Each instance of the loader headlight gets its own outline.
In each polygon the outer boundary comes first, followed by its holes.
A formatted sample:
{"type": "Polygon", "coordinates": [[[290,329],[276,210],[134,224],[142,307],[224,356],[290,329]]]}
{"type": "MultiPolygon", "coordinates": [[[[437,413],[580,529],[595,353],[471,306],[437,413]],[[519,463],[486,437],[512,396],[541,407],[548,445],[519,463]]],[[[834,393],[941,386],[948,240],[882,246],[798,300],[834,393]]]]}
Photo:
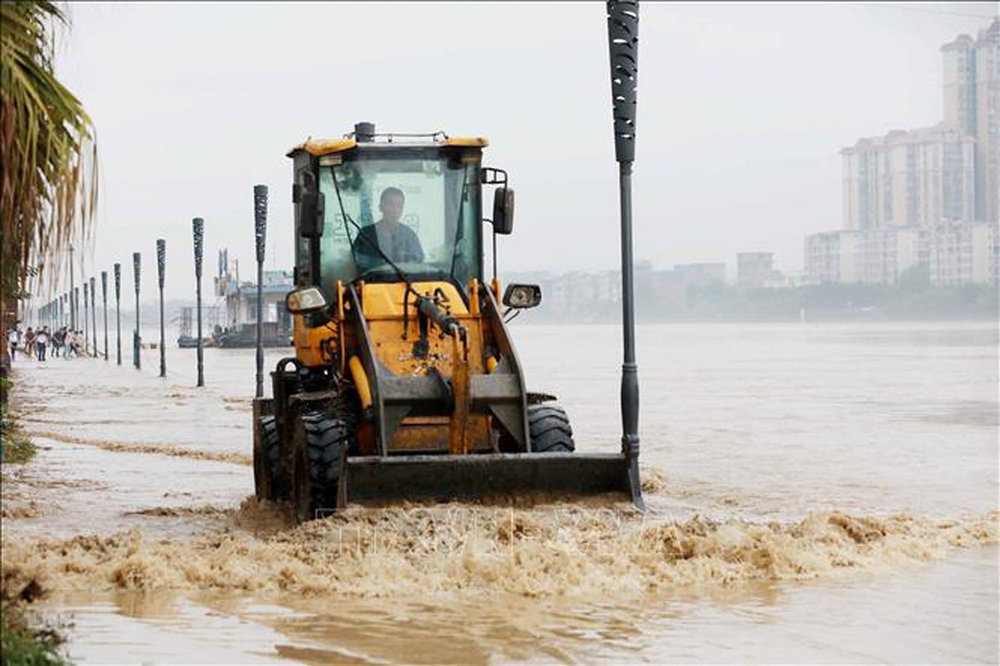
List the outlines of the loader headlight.
{"type": "Polygon", "coordinates": [[[533,308],[540,304],[541,300],[541,290],[538,285],[522,284],[510,284],[506,289],[502,300],[503,304],[511,308],[522,309],[533,308]]]}
{"type": "Polygon", "coordinates": [[[296,290],[288,293],[286,297],[286,306],[288,311],[294,314],[303,314],[318,311],[323,309],[327,306],[324,296],[318,288],[314,287],[307,287],[307,288],[296,290]]]}

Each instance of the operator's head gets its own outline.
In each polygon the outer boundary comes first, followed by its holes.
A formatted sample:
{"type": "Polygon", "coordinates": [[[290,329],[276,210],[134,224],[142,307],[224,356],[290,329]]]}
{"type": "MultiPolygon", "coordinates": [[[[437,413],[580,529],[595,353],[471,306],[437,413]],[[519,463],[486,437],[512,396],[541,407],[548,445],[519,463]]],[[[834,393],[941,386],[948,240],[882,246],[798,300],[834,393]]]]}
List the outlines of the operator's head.
{"type": "Polygon", "coordinates": [[[399,188],[393,187],[388,187],[381,192],[379,208],[383,218],[388,224],[397,224],[401,217],[404,205],[405,197],[403,193],[399,188]]]}

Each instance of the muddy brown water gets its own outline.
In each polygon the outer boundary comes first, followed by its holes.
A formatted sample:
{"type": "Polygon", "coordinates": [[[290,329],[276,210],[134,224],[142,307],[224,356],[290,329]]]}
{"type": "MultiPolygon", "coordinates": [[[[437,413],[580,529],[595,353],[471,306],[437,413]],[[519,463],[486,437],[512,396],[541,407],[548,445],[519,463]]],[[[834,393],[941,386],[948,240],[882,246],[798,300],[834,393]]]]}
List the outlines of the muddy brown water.
{"type": "MultiPolygon", "coordinates": [[[[645,326],[638,331],[643,459],[648,514],[609,498],[517,505],[463,503],[352,508],[339,515],[296,528],[281,508],[253,502],[249,420],[254,380],[253,350],[206,350],[206,388],[194,388],[194,351],[169,349],[167,379],[157,378],[158,354],[150,350],[142,371],[97,360],[18,361],[16,406],[22,425],[42,448],[32,464],[4,467],[2,561],[5,590],[34,585],[45,592],[38,604],[49,616],[70,621],[68,653],[81,662],[370,663],[590,662],[998,662],[998,573],[997,326],[960,323],[850,326],[645,326]]],[[[615,450],[618,437],[619,331],[614,327],[524,327],[514,329],[530,388],[557,394],[571,416],[580,450],[615,450]]],[[[270,349],[268,367],[284,353],[270,349]]]]}

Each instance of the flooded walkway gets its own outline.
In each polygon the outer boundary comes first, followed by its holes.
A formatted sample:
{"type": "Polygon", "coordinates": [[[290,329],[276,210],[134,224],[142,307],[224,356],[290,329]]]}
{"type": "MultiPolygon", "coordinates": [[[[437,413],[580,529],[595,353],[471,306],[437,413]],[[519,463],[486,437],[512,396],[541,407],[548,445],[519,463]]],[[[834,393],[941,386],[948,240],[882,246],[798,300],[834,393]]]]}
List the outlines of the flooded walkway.
{"type": "MultiPolygon", "coordinates": [[[[92,360],[18,365],[16,409],[40,452],[31,464],[3,468],[3,584],[41,587],[44,609],[71,619],[69,653],[81,661],[370,663],[540,661],[898,661],[991,663],[997,661],[997,511],[988,507],[930,512],[874,505],[859,511],[860,493],[835,509],[800,497],[800,507],[776,518],[757,501],[766,486],[744,496],[733,490],[754,480],[731,476],[726,494],[699,493],[699,478],[669,473],[670,460],[647,434],[651,464],[646,473],[651,512],[642,516],[626,504],[595,498],[577,505],[554,503],[525,507],[473,504],[351,509],[322,521],[293,527],[284,508],[253,501],[247,377],[252,387],[252,351],[217,352],[215,381],[197,391],[184,373],[165,379],[92,360]]],[[[592,446],[585,417],[575,425],[582,448],[592,446]]],[[[742,420],[747,431],[766,427],[764,416],[742,420]]],[[[989,427],[974,413],[964,428],[989,427]]],[[[565,404],[597,398],[568,395],[565,404]]],[[[844,494],[819,486],[818,494],[844,494]]]]}

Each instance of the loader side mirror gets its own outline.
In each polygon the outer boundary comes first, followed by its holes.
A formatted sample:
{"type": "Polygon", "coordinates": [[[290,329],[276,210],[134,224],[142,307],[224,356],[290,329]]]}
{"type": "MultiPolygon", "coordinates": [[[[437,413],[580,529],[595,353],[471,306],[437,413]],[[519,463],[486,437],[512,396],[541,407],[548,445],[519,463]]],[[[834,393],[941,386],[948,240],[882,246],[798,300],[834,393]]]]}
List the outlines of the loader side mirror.
{"type": "Polygon", "coordinates": [[[505,186],[494,190],[493,209],[493,215],[492,222],[495,233],[502,235],[508,235],[512,233],[513,229],[514,199],[514,190],[505,186]]]}
{"type": "Polygon", "coordinates": [[[516,309],[527,309],[535,307],[539,305],[541,301],[541,290],[538,285],[526,284],[509,284],[506,289],[502,301],[505,306],[516,309]]]}
{"type": "Polygon", "coordinates": [[[315,287],[308,287],[289,292],[286,296],[286,307],[289,312],[293,314],[306,314],[324,309],[327,305],[324,297],[321,291],[315,287]]]}
{"type": "Polygon", "coordinates": [[[303,191],[300,195],[300,218],[299,223],[300,235],[304,238],[321,238],[323,233],[325,201],[323,193],[314,191],[303,191]]]}
{"type": "Polygon", "coordinates": [[[299,233],[301,237],[309,239],[317,239],[321,237],[323,232],[324,208],[324,196],[317,186],[316,177],[314,173],[307,169],[300,169],[299,174],[300,183],[293,184],[293,203],[298,204],[298,217],[299,233]]]}

